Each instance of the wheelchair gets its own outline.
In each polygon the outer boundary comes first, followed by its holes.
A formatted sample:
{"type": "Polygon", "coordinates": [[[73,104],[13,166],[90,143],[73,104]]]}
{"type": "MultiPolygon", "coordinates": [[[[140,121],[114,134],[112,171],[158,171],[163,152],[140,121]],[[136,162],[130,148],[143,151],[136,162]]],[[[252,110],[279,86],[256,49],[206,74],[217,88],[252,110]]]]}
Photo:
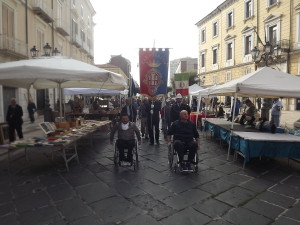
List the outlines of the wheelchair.
{"type": "MultiPolygon", "coordinates": [[[[115,141],[114,148],[114,162],[115,168],[122,167],[129,167],[133,166],[134,171],[136,171],[137,170],[139,165],[138,160],[138,143],[135,139],[135,145],[132,151],[132,163],[128,165],[122,165],[122,161],[121,163],[119,156],[119,151],[117,147],[117,143],[115,141]]],[[[128,151],[128,149],[124,149],[124,153],[125,157],[127,157],[128,151]]]]}
{"type": "MultiPolygon", "coordinates": [[[[175,173],[180,172],[197,173],[198,171],[198,166],[199,158],[198,151],[196,151],[194,159],[192,163],[191,162],[192,171],[187,170],[183,170],[179,162],[179,157],[175,149],[174,150],[173,141],[168,147],[168,161],[169,167],[172,171],[173,169],[175,173]]],[[[185,163],[189,162],[187,161],[189,152],[189,150],[188,149],[185,155],[182,162],[185,163]]]]}

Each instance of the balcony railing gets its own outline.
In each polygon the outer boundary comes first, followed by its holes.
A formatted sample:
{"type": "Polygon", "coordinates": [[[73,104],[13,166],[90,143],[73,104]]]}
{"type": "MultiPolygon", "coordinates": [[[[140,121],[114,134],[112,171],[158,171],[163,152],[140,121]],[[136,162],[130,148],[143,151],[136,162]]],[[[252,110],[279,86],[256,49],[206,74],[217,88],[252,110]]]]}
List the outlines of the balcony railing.
{"type": "Polygon", "coordinates": [[[0,34],[0,52],[7,55],[16,57],[22,59],[28,58],[27,45],[26,43],[21,41],[14,38],[8,37],[5,35],[0,34]]]}
{"type": "Polygon", "coordinates": [[[46,1],[40,0],[35,0],[32,7],[34,13],[41,17],[45,22],[50,23],[54,21],[53,18],[53,10],[44,2],[46,1]]]}
{"type": "Polygon", "coordinates": [[[55,23],[56,29],[61,35],[65,36],[69,36],[69,29],[68,29],[66,24],[64,20],[60,19],[56,19],[55,23]]]}

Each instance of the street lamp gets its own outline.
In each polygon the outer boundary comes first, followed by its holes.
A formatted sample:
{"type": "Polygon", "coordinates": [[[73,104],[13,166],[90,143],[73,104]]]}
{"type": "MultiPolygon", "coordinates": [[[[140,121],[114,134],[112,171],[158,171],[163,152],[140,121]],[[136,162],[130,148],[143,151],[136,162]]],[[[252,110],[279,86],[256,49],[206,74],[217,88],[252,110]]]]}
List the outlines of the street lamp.
{"type": "MultiPolygon", "coordinates": [[[[43,52],[44,54],[42,56],[50,57],[51,55],[51,51],[52,47],[48,44],[50,43],[46,43],[46,44],[43,48],[43,52]]],[[[36,47],[35,44],[30,50],[30,51],[32,58],[34,58],[38,57],[39,53],[39,51],[36,47]]],[[[52,55],[55,56],[60,56],[61,54],[61,52],[56,48],[52,51],[52,55]]]]}
{"type": "Polygon", "coordinates": [[[61,53],[56,47],[53,51],[53,55],[56,56],[60,56],[61,53]]]}
{"type": "Polygon", "coordinates": [[[38,56],[38,52],[39,52],[36,48],[35,44],[30,50],[30,51],[32,58],[34,58],[38,56]]]}
{"type": "Polygon", "coordinates": [[[51,51],[52,47],[47,43],[46,44],[43,48],[44,52],[44,56],[50,56],[51,51]]]}
{"type": "Polygon", "coordinates": [[[199,86],[204,86],[206,77],[204,76],[206,75],[203,75],[197,74],[195,78],[193,79],[197,82],[199,82],[199,86]]]}

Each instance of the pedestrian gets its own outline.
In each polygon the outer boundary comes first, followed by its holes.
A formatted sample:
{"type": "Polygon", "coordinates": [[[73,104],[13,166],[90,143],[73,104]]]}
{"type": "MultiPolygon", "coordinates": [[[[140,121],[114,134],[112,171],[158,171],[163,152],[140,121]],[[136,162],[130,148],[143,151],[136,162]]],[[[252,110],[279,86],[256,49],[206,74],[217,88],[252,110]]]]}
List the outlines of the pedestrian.
{"type": "Polygon", "coordinates": [[[150,138],[148,136],[148,132],[147,117],[147,113],[146,109],[148,102],[148,98],[144,98],[143,101],[142,105],[140,106],[140,110],[139,112],[141,120],[141,129],[142,137],[144,137],[146,139],[150,138]]]}
{"type": "Polygon", "coordinates": [[[134,105],[130,103],[130,99],[126,98],[128,99],[125,99],[125,106],[122,108],[121,113],[122,114],[127,114],[129,116],[129,120],[132,122],[136,122],[137,112],[137,111],[136,107],[132,106],[134,105]]]}
{"type": "Polygon", "coordinates": [[[273,101],[273,103],[271,111],[271,119],[270,123],[271,127],[273,125],[276,127],[274,128],[279,127],[280,121],[280,117],[282,108],[282,104],[279,100],[278,98],[274,98],[273,101]]]}
{"type": "Polygon", "coordinates": [[[35,119],[34,117],[34,113],[35,113],[37,109],[35,103],[30,99],[28,103],[27,109],[29,114],[29,116],[31,123],[34,123],[35,119]]]}
{"type": "Polygon", "coordinates": [[[261,98],[257,98],[257,106],[259,108],[257,108],[259,112],[261,109],[261,98]]]}
{"type": "Polygon", "coordinates": [[[154,137],[157,144],[158,145],[160,144],[159,139],[159,126],[160,118],[161,102],[157,100],[155,96],[153,97],[148,102],[148,103],[146,107],[147,115],[147,119],[148,129],[150,141],[149,145],[154,145],[154,137]],[[155,136],[154,133],[154,128],[155,130],[155,136]]]}
{"type": "Polygon", "coordinates": [[[240,101],[237,97],[237,99],[235,105],[235,111],[234,108],[234,100],[233,102],[230,114],[230,117],[226,120],[228,121],[232,121],[233,117],[233,113],[234,114],[234,118],[235,118],[239,115],[241,102],[240,101]]]}
{"type": "Polygon", "coordinates": [[[161,113],[162,123],[163,131],[165,139],[166,139],[167,135],[167,130],[170,128],[171,124],[171,117],[170,119],[171,113],[171,104],[170,99],[167,99],[166,101],[166,105],[161,109],[161,113]]]}
{"type": "Polygon", "coordinates": [[[9,126],[9,138],[10,142],[16,141],[15,140],[15,132],[16,130],[19,138],[19,139],[23,139],[22,127],[23,121],[22,119],[23,113],[22,107],[16,103],[16,99],[14,98],[11,99],[11,103],[9,106],[7,111],[6,120],[9,126]]]}
{"type": "Polygon", "coordinates": [[[190,115],[191,111],[190,107],[186,104],[182,103],[182,96],[179,92],[176,96],[176,102],[172,105],[171,110],[171,122],[173,122],[177,120],[179,120],[180,114],[180,113],[182,110],[186,110],[190,115]]]}

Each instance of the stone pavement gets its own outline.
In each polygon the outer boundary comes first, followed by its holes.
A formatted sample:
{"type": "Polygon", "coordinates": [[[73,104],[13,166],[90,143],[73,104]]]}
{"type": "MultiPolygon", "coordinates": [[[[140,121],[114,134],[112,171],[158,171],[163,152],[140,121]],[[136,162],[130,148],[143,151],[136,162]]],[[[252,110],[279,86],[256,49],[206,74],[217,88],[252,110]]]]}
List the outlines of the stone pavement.
{"type": "MultiPolygon", "coordinates": [[[[0,225],[97,225],[102,224],[139,225],[143,224],[152,225],[156,224],[175,225],[203,224],[212,225],[222,224],[263,225],[293,225],[300,224],[300,172],[298,163],[292,162],[288,165],[286,159],[281,160],[267,159],[252,159],[243,171],[241,158],[235,162],[226,160],[227,148],[216,141],[205,137],[201,133],[201,149],[199,153],[200,158],[198,174],[177,174],[169,169],[167,161],[167,146],[163,139],[160,145],[149,146],[144,139],[139,151],[140,168],[136,172],[131,168],[120,168],[116,170],[113,164],[113,147],[109,144],[107,132],[99,132],[92,147],[84,145],[80,147],[79,154],[80,163],[74,162],[70,164],[70,171],[66,172],[62,159],[58,156],[51,160],[50,150],[34,149],[29,150],[29,162],[20,154],[14,156],[10,163],[10,171],[7,170],[7,159],[3,156],[0,163],[0,225]]],[[[28,125],[32,131],[36,136],[38,131],[33,128],[37,125],[28,125]]]]}

